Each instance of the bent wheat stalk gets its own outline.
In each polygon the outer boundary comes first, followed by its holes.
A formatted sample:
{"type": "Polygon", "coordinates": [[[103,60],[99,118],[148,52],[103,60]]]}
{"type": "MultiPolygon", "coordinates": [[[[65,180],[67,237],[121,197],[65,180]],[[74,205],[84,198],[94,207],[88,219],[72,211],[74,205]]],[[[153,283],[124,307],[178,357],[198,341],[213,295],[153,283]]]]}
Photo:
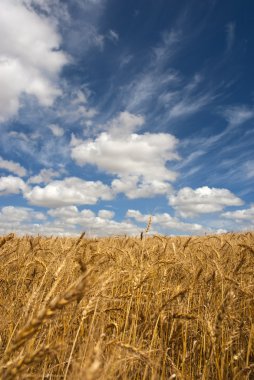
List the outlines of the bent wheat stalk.
{"type": "Polygon", "coordinates": [[[7,363],[7,365],[3,367],[1,373],[2,377],[0,377],[4,380],[9,380],[16,379],[18,375],[20,375],[23,371],[25,367],[34,363],[38,362],[47,355],[51,353],[51,349],[49,345],[46,346],[41,348],[30,354],[31,353],[29,353],[22,357],[10,363],[7,363]]]}
{"type": "Polygon", "coordinates": [[[74,301],[80,302],[83,297],[86,280],[91,271],[87,271],[87,272],[83,274],[62,294],[58,295],[51,300],[46,306],[42,308],[34,318],[22,329],[18,332],[17,336],[13,341],[12,345],[7,353],[9,353],[19,348],[37,332],[42,324],[47,320],[55,316],[58,310],[62,309],[68,304],[74,301]]]}

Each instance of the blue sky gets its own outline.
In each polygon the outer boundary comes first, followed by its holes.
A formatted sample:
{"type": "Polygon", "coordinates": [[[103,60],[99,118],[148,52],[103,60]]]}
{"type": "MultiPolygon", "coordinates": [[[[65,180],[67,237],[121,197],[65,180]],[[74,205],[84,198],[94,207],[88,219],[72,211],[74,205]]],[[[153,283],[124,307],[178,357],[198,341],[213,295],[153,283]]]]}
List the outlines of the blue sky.
{"type": "Polygon", "coordinates": [[[254,55],[253,21],[254,5],[251,1],[233,1],[117,0],[0,0],[0,125],[1,131],[0,154],[0,234],[14,231],[20,233],[72,235],[85,231],[90,235],[139,234],[149,220],[149,215],[153,216],[152,233],[171,234],[199,234],[232,231],[251,230],[254,226],[254,198],[253,194],[254,164],[253,152],[254,140],[254,79],[253,75],[254,55]]]}

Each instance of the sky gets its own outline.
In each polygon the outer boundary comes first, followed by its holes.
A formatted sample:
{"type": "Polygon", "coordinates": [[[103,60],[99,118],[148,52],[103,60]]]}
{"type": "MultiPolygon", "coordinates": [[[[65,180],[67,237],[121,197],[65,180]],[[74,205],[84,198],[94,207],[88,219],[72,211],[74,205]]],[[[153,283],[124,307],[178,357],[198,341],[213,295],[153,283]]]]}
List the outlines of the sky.
{"type": "Polygon", "coordinates": [[[207,0],[0,0],[0,234],[15,232],[19,234],[75,235],[85,231],[89,236],[139,235],[152,215],[151,233],[167,235],[197,235],[254,229],[254,74],[254,5],[253,1],[207,0]]]}

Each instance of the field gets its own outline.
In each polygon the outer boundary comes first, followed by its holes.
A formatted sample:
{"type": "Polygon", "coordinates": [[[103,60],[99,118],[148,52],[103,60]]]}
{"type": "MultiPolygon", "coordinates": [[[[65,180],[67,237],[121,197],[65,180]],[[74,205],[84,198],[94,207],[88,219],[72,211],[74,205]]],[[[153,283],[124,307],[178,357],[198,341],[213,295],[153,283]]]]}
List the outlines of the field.
{"type": "Polygon", "coordinates": [[[241,234],[229,234],[200,237],[178,237],[148,236],[144,233],[143,238],[120,237],[89,239],[84,236],[77,238],[18,237],[12,234],[0,238],[0,370],[2,379],[28,379],[141,380],[149,379],[218,380],[228,379],[233,380],[254,379],[254,232],[241,234]]]}

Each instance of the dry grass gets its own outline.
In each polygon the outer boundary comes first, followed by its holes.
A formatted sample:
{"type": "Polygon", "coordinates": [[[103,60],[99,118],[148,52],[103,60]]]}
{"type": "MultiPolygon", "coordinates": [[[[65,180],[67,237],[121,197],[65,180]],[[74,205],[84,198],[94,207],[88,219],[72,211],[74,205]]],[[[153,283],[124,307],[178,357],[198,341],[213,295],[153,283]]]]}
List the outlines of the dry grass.
{"type": "Polygon", "coordinates": [[[138,379],[231,380],[254,379],[254,233],[186,238],[155,236],[147,238],[148,226],[141,238],[126,238],[87,239],[82,235],[80,239],[62,238],[28,237],[18,238],[14,234],[0,238],[0,338],[1,378],[5,380],[16,379],[72,379],[77,380],[138,379]]]}

